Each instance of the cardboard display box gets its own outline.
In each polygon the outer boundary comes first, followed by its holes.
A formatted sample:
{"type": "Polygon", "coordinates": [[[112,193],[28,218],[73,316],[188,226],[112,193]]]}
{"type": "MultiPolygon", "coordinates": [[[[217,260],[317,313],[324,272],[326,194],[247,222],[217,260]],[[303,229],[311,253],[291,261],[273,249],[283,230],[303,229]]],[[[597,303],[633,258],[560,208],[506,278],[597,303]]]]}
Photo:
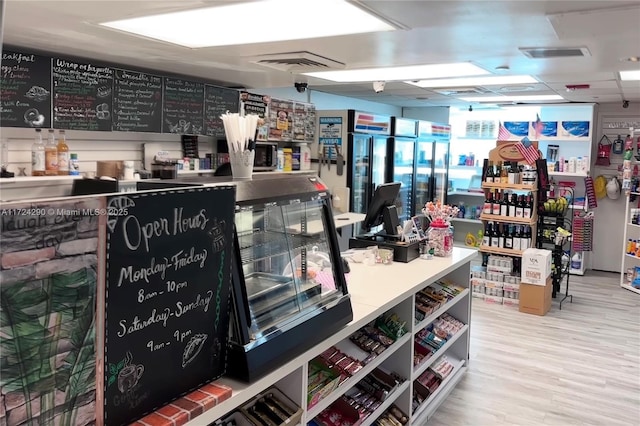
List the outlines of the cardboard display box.
{"type": "Polygon", "coordinates": [[[520,286],[519,301],[519,311],[525,313],[543,316],[550,310],[552,294],[552,282],[551,278],[548,278],[545,285],[540,285],[521,282],[520,286]]]}
{"type": "Polygon", "coordinates": [[[535,285],[544,286],[552,271],[551,264],[552,256],[552,252],[549,250],[530,248],[524,251],[522,255],[521,274],[521,282],[535,285]]]}

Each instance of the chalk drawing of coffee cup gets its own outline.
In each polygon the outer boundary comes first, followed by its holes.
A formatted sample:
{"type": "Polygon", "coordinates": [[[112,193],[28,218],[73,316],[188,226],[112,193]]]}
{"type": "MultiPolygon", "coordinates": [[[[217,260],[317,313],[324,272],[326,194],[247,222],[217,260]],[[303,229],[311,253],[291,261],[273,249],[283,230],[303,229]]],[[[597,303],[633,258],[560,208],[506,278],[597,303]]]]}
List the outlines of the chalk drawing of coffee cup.
{"type": "Polygon", "coordinates": [[[125,393],[134,388],[138,383],[144,371],[144,366],[141,364],[137,365],[129,365],[125,367],[119,372],[118,377],[118,388],[121,393],[125,393]]]}

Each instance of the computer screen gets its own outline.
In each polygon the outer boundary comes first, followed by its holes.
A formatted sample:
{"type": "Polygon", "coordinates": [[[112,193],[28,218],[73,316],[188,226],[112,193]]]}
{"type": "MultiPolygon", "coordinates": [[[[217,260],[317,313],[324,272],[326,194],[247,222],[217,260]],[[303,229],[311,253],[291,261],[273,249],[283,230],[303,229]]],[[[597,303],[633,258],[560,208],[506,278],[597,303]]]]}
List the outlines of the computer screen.
{"type": "Polygon", "coordinates": [[[364,220],[362,224],[363,229],[368,230],[379,225],[384,224],[384,230],[386,234],[393,235],[397,234],[395,227],[400,223],[395,208],[395,201],[399,193],[401,184],[400,182],[393,182],[379,185],[376,189],[370,203],[364,220]]]}

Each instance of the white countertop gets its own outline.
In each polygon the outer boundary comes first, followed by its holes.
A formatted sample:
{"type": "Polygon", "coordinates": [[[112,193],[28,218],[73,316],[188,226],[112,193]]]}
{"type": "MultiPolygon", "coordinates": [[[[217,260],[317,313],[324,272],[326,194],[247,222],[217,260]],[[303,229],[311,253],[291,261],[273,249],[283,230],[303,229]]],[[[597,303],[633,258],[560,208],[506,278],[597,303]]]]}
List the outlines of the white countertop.
{"type": "Polygon", "coordinates": [[[263,377],[249,384],[224,377],[215,382],[233,388],[232,396],[186,424],[193,426],[211,423],[230,412],[282,378],[305,364],[331,346],[345,339],[359,329],[375,319],[381,314],[424,287],[427,284],[433,282],[474,259],[477,254],[475,250],[455,248],[451,257],[442,258],[436,257],[430,260],[416,259],[408,263],[395,262],[390,265],[379,264],[372,266],[361,264],[351,264],[351,272],[349,276],[348,285],[353,311],[353,320],[346,326],[322,342],[263,377]]]}

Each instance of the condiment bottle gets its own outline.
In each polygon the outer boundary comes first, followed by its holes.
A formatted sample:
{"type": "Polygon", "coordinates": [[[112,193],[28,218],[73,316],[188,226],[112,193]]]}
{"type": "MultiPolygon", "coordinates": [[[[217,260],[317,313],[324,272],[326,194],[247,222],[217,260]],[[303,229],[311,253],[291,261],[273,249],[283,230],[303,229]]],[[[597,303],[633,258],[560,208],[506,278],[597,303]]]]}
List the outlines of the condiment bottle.
{"type": "Polygon", "coordinates": [[[49,129],[48,143],[45,146],[45,175],[49,176],[53,176],[58,174],[58,155],[57,144],[55,140],[54,129],[49,129]]]}

